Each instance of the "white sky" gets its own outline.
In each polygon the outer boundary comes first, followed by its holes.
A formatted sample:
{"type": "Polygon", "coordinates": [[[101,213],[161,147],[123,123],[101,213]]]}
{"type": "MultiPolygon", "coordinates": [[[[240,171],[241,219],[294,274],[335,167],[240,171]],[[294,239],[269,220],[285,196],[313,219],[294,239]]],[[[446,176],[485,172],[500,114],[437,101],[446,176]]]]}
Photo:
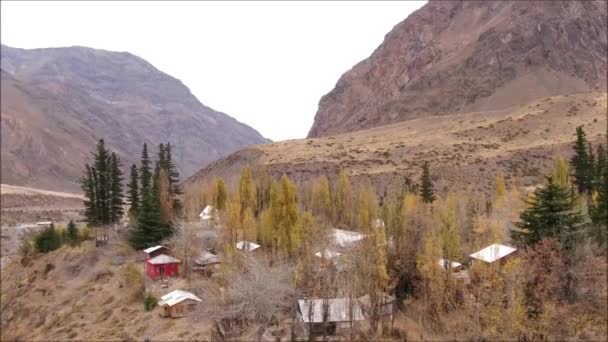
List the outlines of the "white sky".
{"type": "Polygon", "coordinates": [[[370,55],[392,28],[425,3],[416,1],[394,2],[325,2],[315,1],[293,2],[85,2],[13,2],[1,1],[1,40],[3,44],[21,48],[40,48],[78,45],[114,51],[127,51],[145,59],[162,71],[181,80],[203,104],[228,114],[253,127],[266,137],[276,141],[305,137],[312,124],[321,97],[332,89],[341,75],[357,63],[370,55]]]}

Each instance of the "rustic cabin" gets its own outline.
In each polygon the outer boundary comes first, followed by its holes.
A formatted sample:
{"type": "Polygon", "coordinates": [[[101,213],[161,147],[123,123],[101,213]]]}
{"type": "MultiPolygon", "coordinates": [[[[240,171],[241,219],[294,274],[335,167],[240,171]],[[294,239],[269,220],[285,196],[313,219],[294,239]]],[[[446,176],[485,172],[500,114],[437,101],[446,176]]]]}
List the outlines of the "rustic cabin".
{"type": "Polygon", "coordinates": [[[507,259],[515,255],[517,249],[515,248],[495,243],[477,252],[470,255],[474,262],[479,261],[483,262],[485,264],[495,264],[498,262],[499,265],[504,265],[507,259]]]}
{"type": "Polygon", "coordinates": [[[214,271],[219,270],[221,265],[222,261],[218,256],[208,251],[203,251],[194,261],[196,265],[193,268],[193,270],[198,271],[208,276],[212,275],[214,271]]]}
{"type": "Polygon", "coordinates": [[[160,254],[146,260],[146,273],[150,278],[155,279],[160,278],[161,280],[170,277],[175,277],[179,276],[179,265],[181,261],[171,256],[163,254],[160,254]]]}
{"type": "Polygon", "coordinates": [[[173,252],[168,248],[162,245],[156,245],[158,246],[150,247],[148,248],[143,250],[143,259],[141,260],[148,260],[162,254],[169,255],[173,252]]]}
{"type": "Polygon", "coordinates": [[[176,318],[190,315],[196,308],[201,299],[189,292],[180,290],[175,290],[161,297],[161,301],[157,304],[161,308],[160,317],[169,317],[176,318]]]}
{"type": "Polygon", "coordinates": [[[302,324],[307,334],[318,335],[325,334],[333,335],[342,330],[349,328],[351,320],[354,322],[359,322],[365,320],[360,302],[356,299],[350,300],[347,298],[333,298],[331,299],[302,299],[298,300],[298,310],[297,317],[299,324],[302,324]]]}

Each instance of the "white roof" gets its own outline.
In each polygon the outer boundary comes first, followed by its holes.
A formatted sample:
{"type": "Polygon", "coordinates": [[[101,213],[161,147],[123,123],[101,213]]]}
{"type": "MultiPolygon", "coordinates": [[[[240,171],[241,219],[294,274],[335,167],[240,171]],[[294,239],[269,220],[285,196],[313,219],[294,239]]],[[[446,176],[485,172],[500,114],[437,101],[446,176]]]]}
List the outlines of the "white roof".
{"type": "Polygon", "coordinates": [[[339,229],[332,229],[332,233],[334,237],[334,243],[341,247],[347,247],[360,240],[365,239],[366,235],[358,232],[339,229]]]}
{"type": "Polygon", "coordinates": [[[163,248],[163,246],[161,245],[156,245],[158,246],[150,247],[149,248],[142,250],[147,254],[148,254],[161,248],[163,248]]]}
{"type": "Polygon", "coordinates": [[[261,246],[253,242],[247,241],[240,241],[236,243],[236,248],[240,250],[244,250],[248,252],[252,251],[260,247],[262,247],[261,246]]]}
{"type": "MultiPolygon", "coordinates": [[[[349,314],[349,298],[335,298],[333,299],[302,299],[298,300],[298,304],[303,321],[307,323],[323,323],[323,304],[325,300],[329,306],[327,322],[343,322],[350,321],[349,314]]],[[[358,321],[365,320],[362,311],[360,303],[355,299],[353,299],[352,306],[352,311],[353,321],[358,321]]]]}
{"type": "Polygon", "coordinates": [[[440,259],[439,259],[438,263],[442,269],[455,268],[462,266],[462,264],[454,261],[448,261],[446,266],[446,260],[442,258],[440,259]]]}
{"type": "Polygon", "coordinates": [[[207,205],[200,214],[199,217],[204,220],[211,219],[213,215],[214,208],[212,206],[208,205],[207,205]]]}
{"type": "Polygon", "coordinates": [[[37,222],[36,225],[50,225],[53,223],[50,221],[39,221],[41,222],[37,222]]]}
{"type": "Polygon", "coordinates": [[[189,292],[180,290],[175,290],[161,297],[161,301],[158,303],[160,307],[164,305],[172,306],[183,301],[187,299],[194,300],[200,302],[202,300],[195,295],[189,292]]]}
{"type": "Polygon", "coordinates": [[[181,261],[173,257],[163,254],[161,254],[149,260],[150,265],[151,264],[161,264],[176,263],[180,263],[181,261]]]}
{"type": "Polygon", "coordinates": [[[315,253],[315,256],[322,258],[328,259],[328,260],[339,256],[343,254],[342,253],[326,249],[324,252],[322,251],[315,253]]]}
{"type": "Polygon", "coordinates": [[[470,255],[471,258],[473,258],[484,261],[488,263],[492,263],[518,250],[515,248],[499,244],[493,244],[477,252],[470,255]]]}

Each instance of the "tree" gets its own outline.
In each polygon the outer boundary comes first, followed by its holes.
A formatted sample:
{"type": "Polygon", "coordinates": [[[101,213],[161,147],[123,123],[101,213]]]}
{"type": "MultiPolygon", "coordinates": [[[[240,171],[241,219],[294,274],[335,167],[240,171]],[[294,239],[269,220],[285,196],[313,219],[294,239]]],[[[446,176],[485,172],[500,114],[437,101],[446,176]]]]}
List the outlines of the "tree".
{"type": "Polygon", "coordinates": [[[85,164],[85,168],[84,175],[81,179],[81,187],[85,196],[84,205],[85,209],[84,213],[86,221],[90,224],[94,226],[97,222],[98,216],[98,209],[96,195],[96,186],[95,182],[94,177],[95,170],[87,164],[85,164]]]}
{"type": "Polygon", "coordinates": [[[139,189],[139,177],[137,167],[134,163],[131,167],[130,177],[130,181],[127,185],[128,191],[128,202],[130,205],[129,214],[136,216],[138,212],[140,204],[139,189]]]}
{"type": "Polygon", "coordinates": [[[151,184],[152,178],[151,168],[150,164],[150,160],[146,143],[144,143],[141,158],[140,173],[139,171],[140,181],[140,189],[142,202],[146,194],[149,192],[151,184]]]}
{"type": "Polygon", "coordinates": [[[424,203],[432,203],[436,198],[434,194],[432,182],[428,162],[425,162],[422,167],[421,186],[421,195],[424,203]]]}
{"type": "Polygon", "coordinates": [[[553,174],[553,181],[558,185],[566,188],[570,188],[571,184],[570,177],[570,172],[569,167],[564,158],[558,157],[555,163],[556,165],[553,174]]]}
{"type": "Polygon", "coordinates": [[[98,217],[96,221],[103,225],[109,224],[111,221],[111,200],[110,196],[111,190],[110,159],[109,151],[105,147],[104,139],[100,139],[97,145],[97,151],[93,154],[94,158],[94,166],[96,177],[96,196],[95,194],[98,217]]]}
{"type": "Polygon", "coordinates": [[[496,201],[498,205],[498,206],[502,206],[504,202],[506,194],[506,190],[505,181],[504,177],[502,173],[498,173],[496,177],[496,201]]]}
{"type": "Polygon", "coordinates": [[[166,235],[164,230],[161,225],[161,218],[159,200],[155,191],[150,189],[144,193],[144,195],[141,208],[140,208],[135,229],[131,233],[129,240],[131,246],[136,249],[143,249],[157,245],[166,235]]]}
{"type": "Polygon", "coordinates": [[[331,219],[331,212],[332,206],[330,190],[329,182],[326,176],[321,176],[316,183],[313,188],[312,201],[312,209],[315,215],[324,219],[324,221],[329,222],[331,219]]]}
{"type": "Polygon", "coordinates": [[[595,170],[595,176],[594,174],[595,182],[599,185],[595,188],[599,192],[601,189],[601,185],[603,181],[604,172],[608,171],[608,151],[604,149],[604,145],[600,143],[597,148],[596,156],[597,154],[597,160],[595,170]]]}
{"type": "Polygon", "coordinates": [[[175,196],[183,194],[183,190],[181,188],[179,184],[180,175],[175,164],[173,160],[172,151],[172,145],[167,142],[165,151],[166,155],[166,160],[167,170],[169,175],[170,183],[172,186],[172,192],[174,196],[173,202],[173,209],[176,214],[181,214],[182,205],[179,199],[175,196]]]}
{"type": "Polygon", "coordinates": [[[253,178],[251,168],[247,165],[242,169],[239,184],[239,198],[241,210],[241,221],[244,217],[244,214],[247,209],[255,210],[257,207],[256,199],[257,201],[256,187],[253,178]]]}
{"type": "Polygon", "coordinates": [[[61,245],[61,238],[55,229],[54,224],[50,223],[52,224],[46,228],[36,236],[34,243],[36,251],[42,253],[46,253],[58,249],[61,245]]]}
{"type": "Polygon", "coordinates": [[[334,196],[334,224],[350,225],[352,223],[353,207],[353,196],[348,175],[346,171],[342,170],[339,174],[337,183],[335,187],[334,196]]]}
{"type": "Polygon", "coordinates": [[[213,205],[217,210],[222,211],[224,210],[226,206],[227,194],[226,186],[222,178],[218,179],[216,179],[213,189],[213,205]]]}
{"type": "Polygon", "coordinates": [[[589,158],[588,151],[588,145],[585,133],[582,126],[576,128],[577,138],[573,146],[574,151],[574,155],[571,159],[571,164],[573,168],[574,183],[577,187],[579,193],[585,193],[589,194],[592,189],[591,177],[592,173],[592,169],[589,158]]]}
{"type": "Polygon", "coordinates": [[[518,228],[511,231],[511,236],[514,241],[523,246],[528,246],[533,245],[545,238],[554,238],[558,240],[562,247],[562,252],[564,256],[571,256],[574,249],[580,228],[585,222],[585,217],[576,208],[576,199],[570,190],[555,183],[551,177],[547,177],[548,182],[547,186],[536,189],[532,198],[526,201],[528,207],[520,216],[521,221],[514,225],[518,228]]]}
{"type": "Polygon", "coordinates": [[[75,224],[72,219],[70,220],[67,227],[67,238],[68,242],[72,247],[80,243],[79,238],[78,231],[75,224]]]}
{"type": "Polygon", "coordinates": [[[173,200],[171,190],[172,190],[168,174],[165,168],[161,167],[158,171],[158,175],[156,181],[158,184],[158,194],[160,209],[160,221],[161,225],[165,226],[169,226],[174,219],[173,200]]]}
{"type": "Polygon", "coordinates": [[[198,233],[200,229],[196,224],[185,222],[182,218],[177,218],[172,224],[175,232],[169,240],[168,244],[172,246],[172,250],[174,251],[176,256],[181,262],[180,269],[185,270],[181,274],[186,276],[186,278],[190,278],[192,268],[194,265],[194,261],[201,251],[198,233]]]}
{"type": "Polygon", "coordinates": [[[122,184],[123,178],[123,173],[121,170],[121,162],[117,155],[113,152],[110,159],[110,223],[118,223],[123,216],[124,212],[123,206],[124,204],[123,197],[124,197],[122,184]]]}

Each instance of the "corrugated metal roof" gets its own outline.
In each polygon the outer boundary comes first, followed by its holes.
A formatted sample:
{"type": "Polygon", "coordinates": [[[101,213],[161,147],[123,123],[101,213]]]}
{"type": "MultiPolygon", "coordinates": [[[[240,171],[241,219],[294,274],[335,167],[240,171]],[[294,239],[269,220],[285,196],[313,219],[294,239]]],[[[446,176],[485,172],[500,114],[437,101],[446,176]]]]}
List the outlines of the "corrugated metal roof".
{"type": "Polygon", "coordinates": [[[144,252],[148,254],[161,248],[163,248],[163,246],[161,245],[157,245],[157,246],[146,248],[148,249],[144,249],[144,252]]]}
{"type": "Polygon", "coordinates": [[[199,215],[200,218],[204,220],[211,219],[213,214],[214,209],[212,206],[208,205],[207,205],[199,215]]]}
{"type": "MultiPolygon", "coordinates": [[[[298,300],[298,304],[303,321],[307,323],[323,323],[323,305],[326,300],[328,306],[328,313],[327,322],[345,322],[350,321],[349,308],[350,299],[346,298],[334,298],[332,299],[302,299],[298,300]]],[[[365,320],[362,312],[361,305],[355,298],[352,302],[352,316],[353,321],[358,321],[365,320]]]]}
{"type": "Polygon", "coordinates": [[[181,261],[173,257],[163,254],[161,254],[151,259],[150,258],[149,263],[154,264],[163,264],[176,263],[180,263],[181,261]]]}
{"type": "Polygon", "coordinates": [[[473,258],[484,261],[488,263],[492,263],[518,250],[515,248],[499,244],[493,244],[477,252],[470,255],[471,258],[473,258]]]}
{"type": "Polygon", "coordinates": [[[440,258],[442,259],[439,259],[438,263],[442,269],[455,268],[462,266],[462,264],[454,261],[448,261],[446,265],[446,261],[444,258],[440,258]]]}
{"type": "Polygon", "coordinates": [[[200,302],[202,300],[195,295],[189,292],[180,290],[175,290],[161,297],[161,301],[157,304],[160,306],[169,305],[167,306],[172,306],[181,302],[187,299],[194,300],[200,302]]]}
{"type": "Polygon", "coordinates": [[[217,263],[221,262],[221,259],[216,255],[212,253],[205,251],[204,251],[195,259],[195,263],[202,266],[210,264],[217,263]]]}
{"type": "Polygon", "coordinates": [[[236,248],[240,250],[243,250],[249,252],[261,247],[261,246],[253,242],[247,241],[240,241],[236,243],[236,248]]]}
{"type": "Polygon", "coordinates": [[[334,239],[334,243],[340,247],[347,247],[358,241],[365,239],[366,235],[358,232],[346,230],[339,229],[333,228],[332,232],[334,239]]]}

